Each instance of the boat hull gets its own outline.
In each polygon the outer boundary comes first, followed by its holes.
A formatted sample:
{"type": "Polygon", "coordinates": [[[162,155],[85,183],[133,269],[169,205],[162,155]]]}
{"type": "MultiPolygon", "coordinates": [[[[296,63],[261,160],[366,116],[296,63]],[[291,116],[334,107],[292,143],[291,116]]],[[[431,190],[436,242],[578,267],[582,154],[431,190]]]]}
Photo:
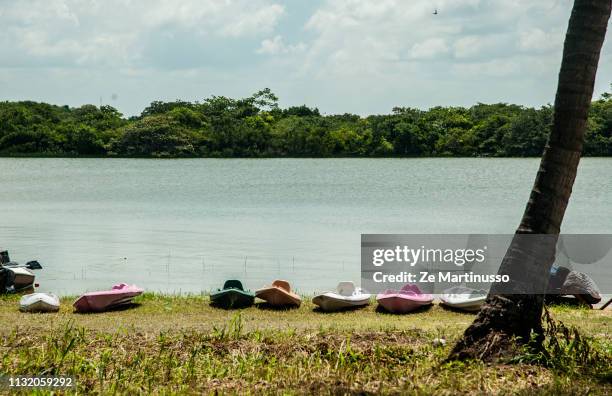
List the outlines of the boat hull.
{"type": "Polygon", "coordinates": [[[441,304],[447,307],[470,312],[474,312],[479,310],[486,300],[487,295],[487,291],[473,289],[466,287],[458,286],[447,290],[440,296],[441,304]]]}
{"type": "Polygon", "coordinates": [[[301,298],[297,295],[293,293],[283,290],[277,287],[271,287],[262,289],[256,291],[256,297],[261,299],[265,301],[272,306],[283,307],[295,306],[298,307],[301,305],[301,298]]]}
{"type": "Polygon", "coordinates": [[[114,286],[112,290],[86,293],[78,298],[73,304],[73,306],[77,312],[85,313],[88,312],[102,312],[114,309],[132,303],[132,299],[142,293],[143,289],[133,286],[123,284],[114,286]]]}
{"type": "Polygon", "coordinates": [[[392,313],[401,314],[408,313],[418,309],[424,306],[432,305],[432,300],[417,300],[409,298],[399,295],[392,295],[390,296],[378,296],[377,299],[378,304],[385,310],[392,313]]]}
{"type": "Polygon", "coordinates": [[[344,298],[341,296],[331,296],[326,294],[317,296],[313,299],[313,303],[318,306],[319,306],[321,310],[328,312],[333,312],[345,310],[354,309],[367,306],[369,303],[369,296],[361,298],[344,298]]]}
{"type": "Polygon", "coordinates": [[[218,307],[230,309],[240,308],[244,308],[253,305],[254,301],[255,295],[251,293],[235,289],[228,289],[226,290],[222,290],[212,293],[210,297],[211,299],[211,304],[218,307]]]}
{"type": "Polygon", "coordinates": [[[484,303],[486,299],[486,297],[475,299],[460,301],[459,300],[442,297],[441,300],[441,304],[451,308],[471,312],[475,312],[479,310],[484,303]]]}
{"type": "Polygon", "coordinates": [[[42,293],[36,293],[23,296],[20,301],[20,311],[25,312],[37,313],[55,312],[59,311],[60,306],[60,302],[58,297],[52,294],[42,293]]]}
{"type": "Polygon", "coordinates": [[[32,287],[35,281],[35,277],[34,273],[29,270],[25,268],[17,267],[19,268],[4,267],[12,272],[14,277],[13,282],[15,290],[26,289],[32,287]]]}

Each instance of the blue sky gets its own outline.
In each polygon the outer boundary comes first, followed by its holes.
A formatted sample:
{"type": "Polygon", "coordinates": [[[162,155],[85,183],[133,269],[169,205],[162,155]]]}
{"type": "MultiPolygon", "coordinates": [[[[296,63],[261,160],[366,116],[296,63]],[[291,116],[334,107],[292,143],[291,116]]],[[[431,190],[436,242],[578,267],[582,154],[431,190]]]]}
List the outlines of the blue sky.
{"type": "MultiPolygon", "coordinates": [[[[127,115],[138,114],[152,100],[201,100],[211,95],[245,97],[265,87],[271,88],[280,98],[282,106],[305,104],[318,107],[325,113],[387,114],[395,106],[426,108],[437,105],[470,105],[480,102],[508,102],[537,106],[553,102],[564,34],[572,5],[572,0],[143,0],[0,0],[0,100],[34,100],[76,106],[87,103],[113,105],[127,115]],[[431,14],[436,7],[440,14],[431,14]]],[[[602,55],[596,87],[596,96],[608,90],[612,79],[612,46],[608,37],[602,55]]]]}

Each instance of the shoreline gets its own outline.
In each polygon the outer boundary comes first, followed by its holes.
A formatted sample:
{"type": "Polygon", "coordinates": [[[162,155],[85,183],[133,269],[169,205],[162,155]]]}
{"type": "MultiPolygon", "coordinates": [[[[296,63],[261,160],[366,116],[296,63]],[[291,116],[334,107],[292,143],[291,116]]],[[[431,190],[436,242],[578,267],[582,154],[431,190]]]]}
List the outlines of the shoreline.
{"type": "MultiPolygon", "coordinates": [[[[185,160],[208,159],[228,160],[233,159],[245,160],[274,159],[371,159],[540,159],[542,156],[442,156],[444,155],[436,156],[251,156],[247,157],[229,156],[164,156],[119,156],[121,155],[92,156],[74,155],[76,156],[41,154],[42,155],[30,154],[21,155],[9,154],[0,154],[0,158],[5,158],[10,159],[14,158],[33,159],[139,159],[170,160],[185,160]]],[[[612,156],[596,156],[586,155],[581,158],[589,158],[612,158],[612,156]]]]}
{"type": "MultiPolygon", "coordinates": [[[[198,300],[206,304],[210,303],[210,294],[218,289],[214,289],[198,292],[173,292],[145,291],[142,296],[145,300],[154,299],[198,300]]],[[[547,306],[552,307],[566,307],[570,309],[585,309],[588,307],[580,305],[579,301],[572,296],[562,296],[563,302],[559,303],[552,303],[547,306]]],[[[77,294],[57,294],[62,304],[70,304],[81,296],[77,294]]],[[[302,302],[312,305],[312,299],[320,293],[303,293],[294,290],[295,293],[302,298],[302,302]]],[[[601,294],[602,298],[600,302],[591,305],[591,310],[598,310],[612,298],[612,294],[601,294]]],[[[0,301],[14,299],[18,300],[22,296],[29,293],[40,292],[38,290],[31,292],[0,295],[0,301]]],[[[441,294],[433,294],[434,299],[431,306],[437,306],[446,309],[452,309],[443,307],[440,298],[441,294]]],[[[256,298],[253,306],[256,307],[265,303],[263,299],[256,298]]],[[[372,294],[370,300],[370,305],[376,306],[376,294],[372,294]]],[[[612,304],[609,304],[604,311],[612,311],[612,304]]],[[[43,293],[54,293],[51,291],[40,291],[43,293]]],[[[294,309],[287,309],[284,311],[290,311],[294,309]]],[[[388,314],[383,312],[382,314],[388,314]]]]}
{"type": "Polygon", "coordinates": [[[575,326],[590,340],[591,352],[599,354],[593,366],[583,367],[572,354],[563,355],[563,364],[555,368],[529,364],[527,354],[521,363],[491,365],[479,362],[444,363],[450,349],[474,318],[474,314],[451,311],[438,306],[405,315],[381,314],[371,305],[360,310],[336,313],[319,313],[308,300],[300,308],[284,311],[271,310],[264,307],[252,307],[240,310],[226,310],[210,307],[207,297],[174,297],[146,294],[136,299],[137,306],[127,310],[93,314],[72,314],[72,308],[65,297],[59,314],[28,314],[17,311],[17,296],[0,297],[0,321],[9,324],[0,328],[1,350],[0,371],[10,375],[63,375],[75,378],[76,388],[69,392],[106,394],[163,393],[199,394],[240,393],[249,388],[257,393],[326,394],[364,393],[389,394],[478,394],[502,389],[510,393],[537,394],[575,394],[587,386],[592,394],[610,394],[612,386],[605,378],[612,362],[609,328],[612,311],[593,311],[562,306],[550,308],[553,317],[570,326],[575,326]]]}

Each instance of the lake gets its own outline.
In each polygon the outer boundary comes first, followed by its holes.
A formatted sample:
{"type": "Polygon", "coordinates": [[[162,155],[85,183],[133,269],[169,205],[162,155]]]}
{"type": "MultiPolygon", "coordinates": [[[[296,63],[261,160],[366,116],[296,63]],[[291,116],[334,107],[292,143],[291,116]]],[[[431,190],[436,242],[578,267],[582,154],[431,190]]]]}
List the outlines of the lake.
{"type": "MultiPolygon", "coordinates": [[[[200,293],[220,286],[224,279],[237,277],[253,290],[276,278],[290,279],[299,292],[308,293],[334,287],[339,280],[360,280],[360,234],[365,233],[513,233],[521,218],[540,159],[206,159],[174,160],[127,159],[24,159],[0,158],[0,246],[9,249],[13,260],[23,262],[37,258],[45,268],[36,274],[42,290],[68,295],[108,287],[117,282],[135,283],[152,291],[200,293]]],[[[612,159],[587,158],[582,161],[563,227],[564,233],[612,233],[612,159]]]]}

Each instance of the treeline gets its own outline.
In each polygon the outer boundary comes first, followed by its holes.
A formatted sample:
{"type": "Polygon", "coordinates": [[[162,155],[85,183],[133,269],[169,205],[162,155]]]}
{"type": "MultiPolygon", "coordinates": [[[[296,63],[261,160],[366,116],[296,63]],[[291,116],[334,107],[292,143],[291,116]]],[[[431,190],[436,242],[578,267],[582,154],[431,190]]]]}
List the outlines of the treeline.
{"type": "MultiPolygon", "coordinates": [[[[137,117],[125,118],[113,107],[88,105],[72,108],[28,101],[0,103],[0,155],[171,157],[322,157],[345,156],[363,157],[378,156],[485,156],[509,157],[540,156],[551,124],[553,110],[550,105],[537,109],[509,104],[478,104],[471,107],[435,107],[425,111],[411,108],[395,108],[391,114],[362,117],[354,114],[322,115],[317,109],[304,106],[279,108],[277,97],[267,89],[242,99],[214,96],[201,102],[153,102],[137,117]]],[[[612,94],[604,94],[601,99],[593,102],[588,122],[585,155],[598,156],[612,156],[612,94]]]]}

